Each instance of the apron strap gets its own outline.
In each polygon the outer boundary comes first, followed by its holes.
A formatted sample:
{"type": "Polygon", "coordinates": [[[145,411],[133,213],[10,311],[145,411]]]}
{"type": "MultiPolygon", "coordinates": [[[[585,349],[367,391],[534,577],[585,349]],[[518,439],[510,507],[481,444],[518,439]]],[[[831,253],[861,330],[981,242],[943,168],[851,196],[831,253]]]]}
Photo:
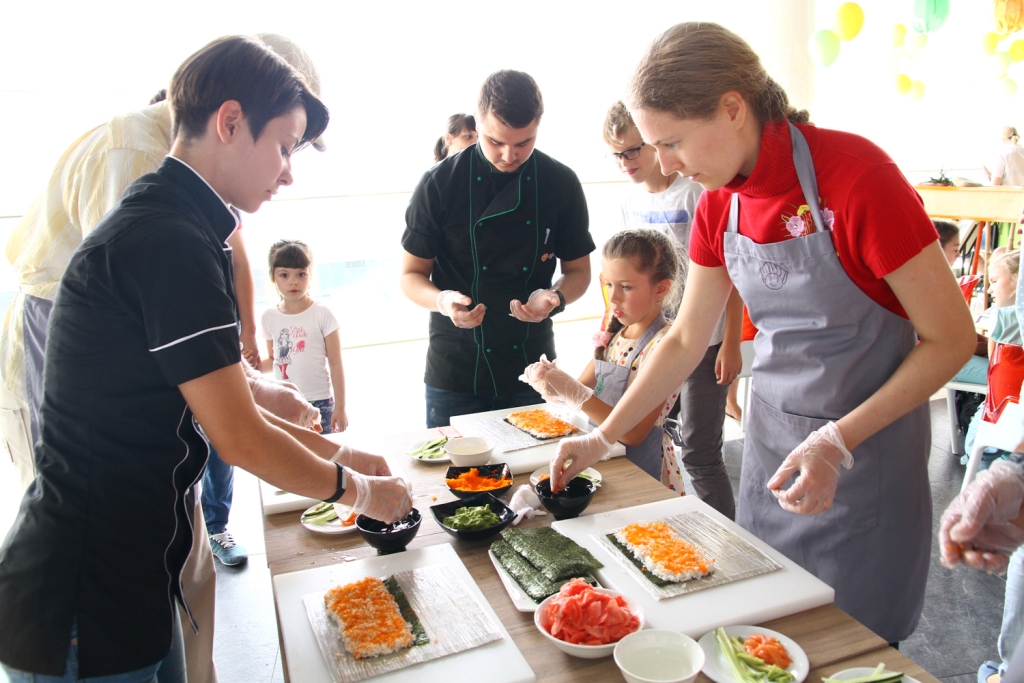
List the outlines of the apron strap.
{"type": "Polygon", "coordinates": [[[659,311],[658,315],[648,327],[637,342],[624,367],[631,368],[634,361],[639,354],[653,338],[654,336],[667,322],[665,317],[663,311],[659,311]]]}

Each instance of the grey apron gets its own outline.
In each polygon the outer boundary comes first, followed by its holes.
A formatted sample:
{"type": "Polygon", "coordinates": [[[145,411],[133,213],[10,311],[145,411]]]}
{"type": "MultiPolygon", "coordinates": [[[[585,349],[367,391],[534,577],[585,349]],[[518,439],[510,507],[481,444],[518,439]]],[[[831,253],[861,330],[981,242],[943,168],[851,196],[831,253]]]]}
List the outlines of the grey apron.
{"type": "Polygon", "coordinates": [[[734,193],[724,245],[725,263],[759,333],[754,341],[753,389],[745,439],[737,522],[834,588],[837,605],[891,643],[907,638],[916,627],[922,609],[930,552],[932,510],[927,465],[931,434],[928,406],[922,404],[854,449],[855,466],[841,472],[832,509],[815,516],[785,512],[765,485],[786,456],[816,429],[849,413],[874,393],[891,376],[917,343],[913,324],[872,301],[845,273],[821,215],[814,167],[805,137],[790,123],[794,162],[803,193],[817,228],[813,234],[777,243],[759,245],[738,233],[739,195],[734,193]]]}
{"type": "MultiPolygon", "coordinates": [[[[625,366],[602,360],[595,360],[595,374],[597,382],[594,395],[608,405],[615,406],[626,391],[633,363],[638,355],[650,342],[654,336],[666,323],[664,313],[660,312],[640,337],[629,356],[625,366]]],[[[626,457],[652,477],[661,481],[663,453],[663,439],[664,429],[660,426],[654,426],[644,440],[638,446],[626,446],[626,457]]]]}

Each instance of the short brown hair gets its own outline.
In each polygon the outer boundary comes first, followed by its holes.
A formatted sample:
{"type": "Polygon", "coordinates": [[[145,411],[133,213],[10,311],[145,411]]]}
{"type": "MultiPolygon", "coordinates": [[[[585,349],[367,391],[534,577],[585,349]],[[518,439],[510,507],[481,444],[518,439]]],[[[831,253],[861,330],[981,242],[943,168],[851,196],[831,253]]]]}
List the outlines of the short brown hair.
{"type": "Polygon", "coordinates": [[[264,43],[246,36],[236,35],[216,39],[186,59],[173,76],[168,93],[172,110],[173,134],[188,139],[200,137],[205,133],[209,119],[227,100],[239,101],[254,140],[258,139],[268,122],[300,106],[305,109],[307,120],[306,128],[298,147],[305,146],[322,134],[329,120],[328,110],[312,91],[302,75],[264,43]]]}
{"type": "Polygon", "coordinates": [[[622,101],[617,101],[609,110],[606,116],[603,129],[603,135],[605,142],[611,145],[621,144],[626,133],[631,129],[638,129],[625,105],[622,101]]]}
{"type": "Polygon", "coordinates": [[[959,241],[960,233],[959,227],[955,224],[946,220],[932,220],[933,224],[938,234],[940,245],[943,248],[955,239],[959,241]]]}
{"type": "Polygon", "coordinates": [[[788,119],[795,123],[808,123],[809,112],[791,107],[784,89],[768,75],[756,53],[740,36],[717,24],[706,22],[680,23],[667,30],[652,43],[630,80],[627,100],[630,110],[647,109],[669,112],[682,119],[709,119],[715,115],[722,95],[730,91],[737,91],[751,107],[758,120],[763,123],[788,119]]]}
{"type": "Polygon", "coordinates": [[[478,112],[481,117],[491,113],[503,124],[512,128],[525,128],[542,115],[544,111],[542,95],[537,84],[531,76],[523,72],[511,70],[501,70],[490,75],[482,85],[478,101],[478,112]]]}
{"type": "Polygon", "coordinates": [[[307,244],[299,240],[284,239],[276,242],[270,247],[268,257],[270,277],[274,280],[274,272],[276,268],[308,268],[312,265],[313,259],[311,251],[307,244]]]}

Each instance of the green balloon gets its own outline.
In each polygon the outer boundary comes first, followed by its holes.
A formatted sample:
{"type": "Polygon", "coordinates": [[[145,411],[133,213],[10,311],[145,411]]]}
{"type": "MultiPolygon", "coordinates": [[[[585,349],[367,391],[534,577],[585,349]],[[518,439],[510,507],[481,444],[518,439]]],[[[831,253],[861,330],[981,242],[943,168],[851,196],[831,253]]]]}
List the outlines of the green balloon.
{"type": "Polygon", "coordinates": [[[938,30],[944,23],[948,17],[950,8],[949,0],[915,0],[914,9],[913,29],[919,33],[931,33],[938,30]]]}
{"type": "Polygon", "coordinates": [[[808,45],[808,50],[812,59],[818,64],[823,67],[828,67],[835,61],[838,56],[840,49],[840,40],[838,36],[834,31],[826,29],[822,29],[813,34],[808,45]]]}

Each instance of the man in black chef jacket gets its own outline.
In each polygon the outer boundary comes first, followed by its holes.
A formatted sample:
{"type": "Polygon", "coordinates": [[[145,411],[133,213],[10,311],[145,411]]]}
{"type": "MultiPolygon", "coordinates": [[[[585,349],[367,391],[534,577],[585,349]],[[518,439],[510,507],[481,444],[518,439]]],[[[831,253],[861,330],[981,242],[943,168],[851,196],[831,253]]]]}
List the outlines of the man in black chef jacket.
{"type": "Polygon", "coordinates": [[[589,254],[596,248],[589,232],[589,217],[581,184],[572,170],[534,148],[543,110],[543,99],[535,81],[526,73],[504,70],[490,75],[482,86],[478,103],[478,143],[434,166],[420,179],[407,210],[401,285],[406,297],[431,311],[425,380],[428,427],[448,425],[451,416],[541,403],[541,397],[517,379],[525,367],[544,354],[551,360],[555,355],[551,317],[582,296],[590,281],[589,254]],[[557,260],[562,276],[552,284],[557,260]]]}

